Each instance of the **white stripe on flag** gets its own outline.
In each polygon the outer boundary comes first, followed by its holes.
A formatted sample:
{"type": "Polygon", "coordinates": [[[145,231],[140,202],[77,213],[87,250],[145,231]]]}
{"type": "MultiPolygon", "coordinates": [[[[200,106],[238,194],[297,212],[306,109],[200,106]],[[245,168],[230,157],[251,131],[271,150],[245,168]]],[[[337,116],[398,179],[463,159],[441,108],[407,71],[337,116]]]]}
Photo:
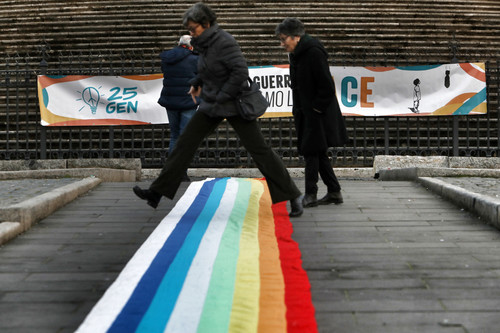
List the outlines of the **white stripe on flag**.
{"type": "Polygon", "coordinates": [[[174,309],[164,332],[196,332],[203,309],[204,303],[209,285],[214,263],[217,256],[221,239],[227,225],[230,216],[233,209],[238,190],[238,181],[234,179],[229,179],[224,193],[218,208],[207,229],[192,263],[174,309]]]}
{"type": "Polygon", "coordinates": [[[84,321],[77,330],[76,333],[93,333],[106,332],[110,327],[132,294],[135,288],[155,257],[170,235],[181,218],[186,212],[198,194],[204,182],[211,179],[191,183],[185,193],[179,200],[175,206],[171,211],[161,222],[130,260],[112,285],[108,288],[103,296],[93,308],[84,321]]]}

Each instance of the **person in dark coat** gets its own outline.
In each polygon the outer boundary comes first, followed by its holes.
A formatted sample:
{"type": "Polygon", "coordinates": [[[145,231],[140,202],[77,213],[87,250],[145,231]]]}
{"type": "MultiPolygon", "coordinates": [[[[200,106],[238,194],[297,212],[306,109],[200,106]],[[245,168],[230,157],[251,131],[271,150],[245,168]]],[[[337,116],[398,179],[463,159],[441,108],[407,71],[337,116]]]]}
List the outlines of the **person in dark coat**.
{"type": "Polygon", "coordinates": [[[198,74],[191,82],[190,92],[193,98],[201,97],[199,108],[178,139],[176,146],[157,179],[151,184],[150,188],[145,190],[134,186],[134,193],[142,199],[146,200],[149,205],[156,208],[162,196],[173,198],[180,184],[182,174],[188,167],[198,147],[206,136],[213,132],[223,120],[227,119],[238,135],[244,147],[248,150],[260,171],[266,179],[273,203],[290,200],[291,212],[290,217],[300,216],[303,212],[301,193],[290,176],[282,161],[266,142],[256,120],[248,121],[243,119],[239,114],[237,106],[237,100],[243,88],[247,85],[248,71],[248,66],[239,46],[233,36],[220,28],[216,21],[216,15],[205,3],[197,3],[184,13],[183,23],[193,37],[191,44],[199,54],[198,67],[198,74]]]}
{"type": "Polygon", "coordinates": [[[303,22],[295,18],[287,18],[276,27],[276,34],[285,50],[289,53],[291,86],[293,97],[293,113],[298,141],[298,150],[305,160],[305,194],[302,202],[304,207],[313,207],[319,204],[342,203],[341,187],[331,165],[327,152],[329,147],[343,146],[348,141],[345,124],[336,96],[334,83],[327,60],[328,55],[321,42],[305,33],[303,22]],[[318,172],[327,187],[327,194],[319,200],[317,199],[318,183],[318,172]]]}
{"type": "Polygon", "coordinates": [[[180,39],[177,47],[167,51],[164,51],[160,54],[162,71],[164,76],[163,81],[163,86],[158,103],[166,109],[168,117],[171,133],[169,147],[169,155],[170,155],[180,134],[183,130],[196,111],[198,102],[193,100],[189,94],[190,86],[190,82],[197,74],[197,68],[198,56],[193,53],[193,48],[190,43],[192,37],[188,35],[183,35],[180,39]]]}

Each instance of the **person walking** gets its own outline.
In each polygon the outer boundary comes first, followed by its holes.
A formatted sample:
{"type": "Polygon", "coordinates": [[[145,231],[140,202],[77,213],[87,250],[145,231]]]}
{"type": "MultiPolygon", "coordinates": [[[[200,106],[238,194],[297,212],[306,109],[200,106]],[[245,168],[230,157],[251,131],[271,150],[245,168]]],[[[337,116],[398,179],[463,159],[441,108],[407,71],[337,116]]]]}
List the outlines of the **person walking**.
{"type": "MultiPolygon", "coordinates": [[[[194,54],[190,35],[182,35],[178,43],[178,46],[170,50],[164,51],[160,54],[161,62],[161,67],[163,74],[163,86],[158,103],[165,108],[167,113],[170,127],[170,139],[168,152],[170,156],[175,146],[177,140],[179,136],[196,111],[199,100],[193,100],[189,94],[190,85],[189,81],[197,75],[197,68],[198,56],[194,54]]],[[[183,177],[184,180],[190,180],[186,173],[183,177]]]]}
{"type": "Polygon", "coordinates": [[[239,46],[234,37],[219,27],[216,19],[216,15],[210,7],[203,3],[197,3],[185,12],[182,22],[193,37],[191,43],[199,54],[198,67],[198,74],[191,82],[190,93],[193,99],[201,97],[199,108],[177,140],[176,147],[166,162],[159,176],[154,180],[149,189],[142,189],[138,186],[134,187],[135,194],[140,198],[147,201],[150,206],[156,208],[163,195],[172,200],[180,184],[182,174],[188,167],[198,147],[206,136],[213,132],[222,121],[226,118],[238,135],[244,147],[248,150],[260,171],[266,179],[273,203],[285,201],[290,201],[291,210],[288,216],[293,217],[300,216],[303,212],[301,194],[278,155],[271,148],[266,142],[256,120],[249,121],[242,118],[238,112],[237,99],[243,89],[247,85],[248,71],[248,66],[239,46]]]}
{"type": "Polygon", "coordinates": [[[296,18],[285,18],[276,28],[275,32],[280,41],[280,45],[289,53],[291,83],[293,103],[292,111],[294,119],[298,141],[297,142],[299,154],[303,155],[305,160],[305,194],[302,201],[304,207],[312,207],[334,203],[338,204],[343,202],[340,185],[327,155],[328,148],[344,145],[348,139],[345,125],[336,96],[334,82],[332,78],[327,60],[328,55],[321,42],[305,33],[304,24],[296,18]],[[327,188],[327,194],[321,199],[317,199],[318,183],[318,172],[327,188]]]}

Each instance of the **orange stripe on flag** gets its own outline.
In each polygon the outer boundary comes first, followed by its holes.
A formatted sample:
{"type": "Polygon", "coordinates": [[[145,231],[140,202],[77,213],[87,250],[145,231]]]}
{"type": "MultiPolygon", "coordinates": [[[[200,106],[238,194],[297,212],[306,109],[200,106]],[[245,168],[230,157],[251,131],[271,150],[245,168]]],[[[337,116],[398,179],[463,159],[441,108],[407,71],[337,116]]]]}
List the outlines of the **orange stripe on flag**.
{"type": "Polygon", "coordinates": [[[286,320],[285,289],[278,245],[275,234],[274,219],[273,213],[270,205],[271,201],[269,190],[265,180],[261,180],[264,187],[264,192],[260,200],[259,207],[259,232],[260,256],[259,260],[260,264],[260,270],[261,288],[260,292],[258,330],[259,333],[265,333],[286,332],[287,325],[286,320]]]}

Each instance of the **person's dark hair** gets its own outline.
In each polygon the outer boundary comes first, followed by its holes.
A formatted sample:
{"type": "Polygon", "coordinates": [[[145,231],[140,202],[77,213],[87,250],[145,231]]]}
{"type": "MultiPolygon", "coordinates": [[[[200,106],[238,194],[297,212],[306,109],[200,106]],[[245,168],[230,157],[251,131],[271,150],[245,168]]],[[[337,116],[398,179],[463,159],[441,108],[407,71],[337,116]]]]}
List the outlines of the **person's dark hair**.
{"type": "Polygon", "coordinates": [[[216,21],[216,15],[212,9],[208,6],[201,2],[194,5],[186,11],[183,17],[183,25],[187,27],[188,21],[192,21],[196,23],[200,24],[206,28],[207,24],[213,25],[216,21]]]}
{"type": "Polygon", "coordinates": [[[295,18],[286,18],[277,26],[275,31],[276,35],[278,35],[282,34],[288,36],[298,36],[302,37],[305,33],[304,25],[299,19],[295,18]]]}

